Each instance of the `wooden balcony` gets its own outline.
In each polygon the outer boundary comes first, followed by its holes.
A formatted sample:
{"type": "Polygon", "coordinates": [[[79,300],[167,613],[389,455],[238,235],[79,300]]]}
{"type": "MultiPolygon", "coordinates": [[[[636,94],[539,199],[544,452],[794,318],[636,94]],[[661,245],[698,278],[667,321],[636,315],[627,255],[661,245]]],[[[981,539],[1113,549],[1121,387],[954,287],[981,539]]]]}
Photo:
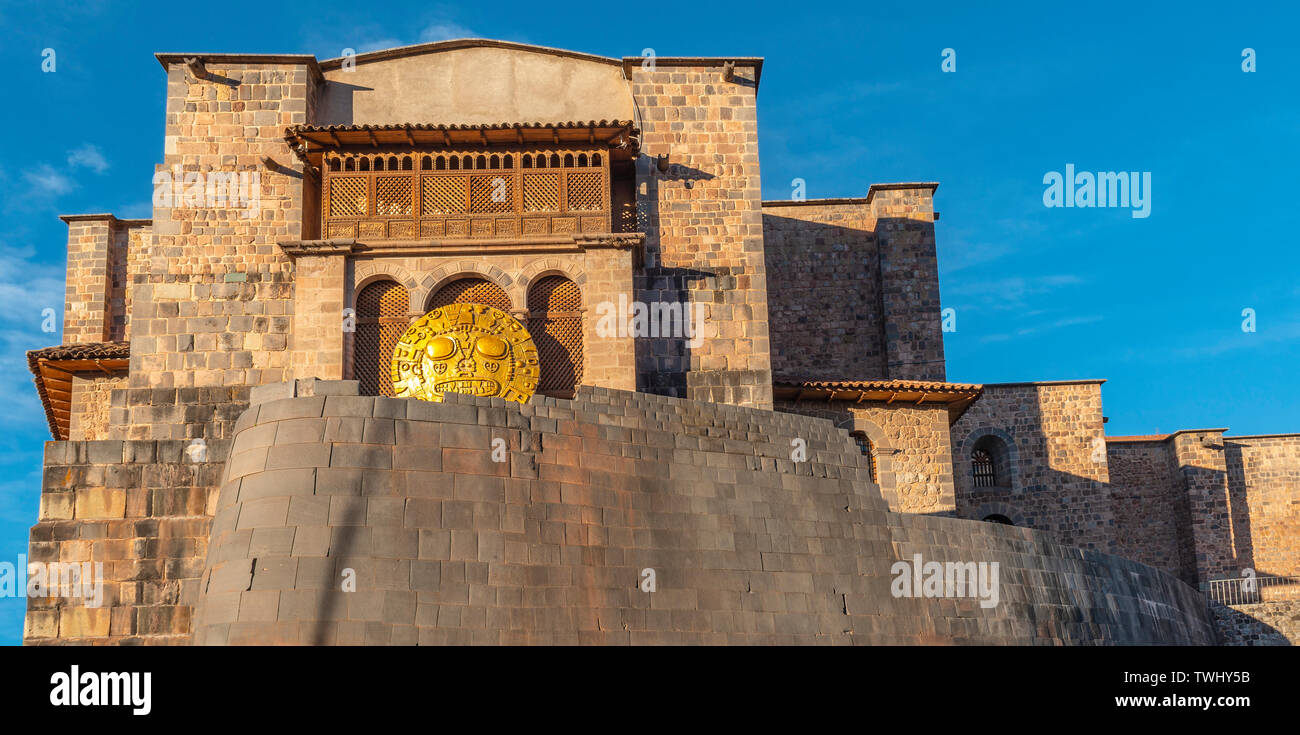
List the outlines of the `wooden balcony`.
{"type": "Polygon", "coordinates": [[[329,152],[323,157],[322,216],[324,237],[370,240],[431,239],[479,239],[603,233],[611,232],[609,152],[598,147],[556,147],[518,147],[471,150],[440,150],[363,153],[329,152]]]}

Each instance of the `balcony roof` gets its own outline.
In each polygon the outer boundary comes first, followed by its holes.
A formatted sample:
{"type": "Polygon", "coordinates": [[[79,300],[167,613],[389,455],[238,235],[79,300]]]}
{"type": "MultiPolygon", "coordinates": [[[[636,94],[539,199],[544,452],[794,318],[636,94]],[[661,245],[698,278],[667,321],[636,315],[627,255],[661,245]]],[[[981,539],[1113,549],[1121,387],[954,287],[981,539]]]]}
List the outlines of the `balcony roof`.
{"type": "Polygon", "coordinates": [[[594,121],[496,123],[490,124],[434,124],[428,123],[337,125],[320,126],[300,125],[286,129],[285,140],[297,151],[301,145],[306,155],[351,146],[366,146],[376,148],[383,146],[481,146],[535,144],[600,144],[622,149],[633,155],[639,149],[639,131],[632,121],[594,121]]]}
{"type": "Polygon", "coordinates": [[[119,376],[124,376],[128,366],[130,347],[128,341],[60,345],[27,352],[27,361],[46,414],[50,430],[55,440],[67,440],[70,428],[72,383],[74,374],[88,372],[119,376]]]}
{"type": "Polygon", "coordinates": [[[945,404],[948,408],[950,424],[954,423],[982,393],[983,385],[896,379],[844,380],[839,381],[778,378],[774,381],[774,398],[799,401],[841,401],[855,403],[877,403],[900,405],[945,404]]]}

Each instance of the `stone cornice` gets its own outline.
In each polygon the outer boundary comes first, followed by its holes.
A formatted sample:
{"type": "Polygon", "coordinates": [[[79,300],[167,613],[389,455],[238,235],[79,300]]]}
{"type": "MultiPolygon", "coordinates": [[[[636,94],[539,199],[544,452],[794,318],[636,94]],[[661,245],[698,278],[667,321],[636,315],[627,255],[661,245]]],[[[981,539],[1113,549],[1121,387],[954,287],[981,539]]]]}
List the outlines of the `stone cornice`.
{"type": "Polygon", "coordinates": [[[283,252],[291,257],[337,255],[346,255],[352,253],[356,246],[356,240],[350,239],[331,239],[327,240],[304,240],[282,241],[277,243],[283,252]]]}
{"type": "Polygon", "coordinates": [[[568,252],[604,248],[640,250],[645,240],[645,233],[587,233],[583,234],[542,236],[525,238],[444,239],[386,240],[333,239],[323,240],[294,240],[277,242],[282,251],[291,257],[334,255],[345,255],[355,253],[382,254],[459,254],[472,253],[499,254],[541,252],[568,252]]]}
{"type": "Polygon", "coordinates": [[[899,182],[895,183],[878,183],[870,185],[866,199],[867,203],[871,203],[877,193],[883,191],[906,190],[912,189],[927,190],[932,196],[939,186],[939,182],[899,182]]]}

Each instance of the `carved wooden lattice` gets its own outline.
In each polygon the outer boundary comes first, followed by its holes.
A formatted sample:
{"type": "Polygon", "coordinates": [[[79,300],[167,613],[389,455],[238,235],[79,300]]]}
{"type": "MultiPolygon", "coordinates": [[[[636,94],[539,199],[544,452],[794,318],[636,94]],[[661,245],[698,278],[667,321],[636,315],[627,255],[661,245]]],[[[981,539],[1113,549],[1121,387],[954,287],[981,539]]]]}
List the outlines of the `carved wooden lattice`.
{"type": "Polygon", "coordinates": [[[539,393],[566,396],[571,396],[577,384],[581,382],[583,370],[583,341],[581,292],[575,283],[561,276],[547,276],[540,279],[530,288],[528,296],[528,327],[538,350],[540,368],[539,393]]]}
{"type": "Polygon", "coordinates": [[[518,147],[472,150],[348,152],[331,150],[323,158],[323,231],[326,237],[374,239],[479,239],[609,232],[612,228],[608,152],[597,147],[541,149],[518,147]]]}
{"type": "Polygon", "coordinates": [[[432,295],[426,308],[426,312],[453,303],[474,303],[487,305],[509,313],[513,307],[507,294],[496,284],[484,279],[474,278],[462,278],[447,284],[432,295]]]}
{"type": "Polygon", "coordinates": [[[376,178],[376,214],[388,216],[411,216],[412,202],[412,190],[413,180],[409,177],[380,176],[376,178]]]}
{"type": "Polygon", "coordinates": [[[603,190],[603,178],[599,173],[583,172],[570,172],[567,176],[568,209],[574,211],[599,211],[605,207],[605,196],[603,190]]]}
{"type": "Polygon", "coordinates": [[[354,346],[354,373],[363,395],[394,395],[390,367],[394,349],[409,324],[409,297],[405,288],[392,281],[379,281],[366,286],[356,296],[356,332],[354,346]]]}
{"type": "Polygon", "coordinates": [[[362,216],[368,213],[368,195],[366,181],[359,178],[341,178],[332,182],[333,191],[329,200],[329,214],[330,218],[341,217],[351,217],[362,216]]]}
{"type": "Polygon", "coordinates": [[[429,216],[462,213],[466,211],[466,182],[464,178],[440,177],[424,177],[423,185],[422,215],[429,216]]]}
{"type": "Polygon", "coordinates": [[[559,190],[558,185],[559,177],[555,174],[525,174],[523,178],[524,184],[524,192],[523,207],[525,212],[554,212],[559,210],[559,190]]]}
{"type": "Polygon", "coordinates": [[[470,177],[470,191],[471,211],[475,213],[502,213],[513,210],[514,200],[512,186],[514,182],[513,177],[507,177],[496,175],[480,175],[470,177]]]}

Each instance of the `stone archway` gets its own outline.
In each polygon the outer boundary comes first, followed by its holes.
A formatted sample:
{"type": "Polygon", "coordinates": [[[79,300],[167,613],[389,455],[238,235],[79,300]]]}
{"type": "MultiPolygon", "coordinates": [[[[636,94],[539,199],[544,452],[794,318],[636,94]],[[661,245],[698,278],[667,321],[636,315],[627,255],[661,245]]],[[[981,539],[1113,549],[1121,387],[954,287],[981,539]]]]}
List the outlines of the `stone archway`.
{"type": "Polygon", "coordinates": [[[891,509],[900,510],[900,499],[897,494],[897,480],[893,458],[899,450],[895,448],[892,437],[877,424],[860,416],[849,416],[837,422],[837,426],[846,430],[851,434],[859,433],[869,439],[874,456],[876,482],[883,496],[891,509]]]}
{"type": "Polygon", "coordinates": [[[1017,508],[1007,503],[1001,502],[988,502],[980,505],[973,515],[972,520],[986,521],[989,517],[1000,516],[1008,521],[1007,525],[1011,525],[1019,527],[1029,527],[1029,524],[1022,512],[1017,508]]]}
{"type": "Polygon", "coordinates": [[[1019,480],[1019,453],[1014,437],[998,427],[977,427],[953,448],[954,478],[966,492],[1002,489],[1018,495],[1023,489],[1019,480]],[[1002,450],[998,456],[993,457],[994,461],[1000,465],[999,483],[988,487],[977,487],[972,474],[972,454],[982,441],[990,438],[995,441],[984,444],[993,444],[1002,450]]]}
{"type": "Polygon", "coordinates": [[[425,307],[431,297],[448,284],[461,279],[482,279],[496,284],[507,296],[510,302],[509,312],[516,315],[522,313],[523,304],[517,297],[514,278],[501,268],[486,261],[464,260],[442,264],[419,281],[419,287],[412,292],[412,303],[425,307]]]}

